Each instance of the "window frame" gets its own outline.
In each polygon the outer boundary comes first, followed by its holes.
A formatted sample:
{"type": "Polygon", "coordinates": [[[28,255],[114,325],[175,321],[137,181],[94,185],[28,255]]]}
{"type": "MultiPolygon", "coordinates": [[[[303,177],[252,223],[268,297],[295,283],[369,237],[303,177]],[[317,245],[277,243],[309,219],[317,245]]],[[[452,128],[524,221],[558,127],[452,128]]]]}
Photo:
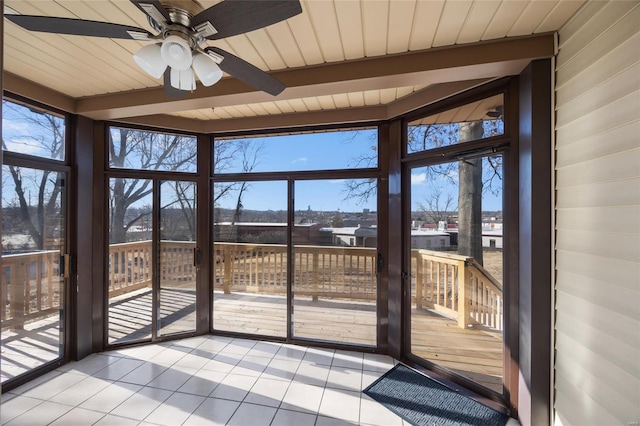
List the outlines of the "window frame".
{"type": "MultiPolygon", "coordinates": [[[[409,172],[411,168],[427,166],[456,161],[465,158],[483,156],[493,153],[500,153],[503,157],[503,222],[505,226],[503,232],[503,239],[517,238],[518,214],[517,199],[513,199],[513,188],[517,188],[519,184],[515,165],[518,161],[518,132],[516,118],[518,113],[514,79],[506,77],[423,107],[398,117],[401,128],[400,143],[402,179],[402,216],[405,223],[410,223],[411,206],[409,204],[410,185],[409,172]],[[408,125],[414,120],[436,114],[499,94],[503,95],[504,134],[495,136],[431,149],[412,153],[408,153],[408,125]]],[[[461,384],[466,388],[501,404],[507,404],[512,392],[511,385],[513,381],[512,362],[509,356],[518,343],[518,310],[513,298],[517,296],[518,283],[513,273],[513,265],[518,263],[518,253],[507,245],[503,245],[503,390],[502,395],[494,392],[463,376],[454,373],[430,361],[419,358],[411,353],[411,291],[405,291],[401,298],[403,307],[402,319],[402,357],[412,364],[429,369],[451,382],[461,384]]],[[[410,270],[407,262],[411,261],[410,244],[406,244],[407,232],[404,228],[401,245],[403,270],[410,270]]],[[[403,288],[411,284],[408,280],[403,280],[403,288]]]]}
{"type": "MultiPolygon", "coordinates": [[[[72,269],[77,252],[76,231],[74,225],[76,218],[76,208],[77,204],[76,195],[77,187],[74,169],[71,165],[74,160],[74,153],[72,149],[72,134],[73,121],[70,114],[63,111],[9,92],[3,91],[3,99],[26,107],[40,110],[44,113],[55,115],[63,118],[65,127],[64,148],[64,159],[56,159],[2,150],[0,156],[2,165],[52,171],[65,174],[67,178],[65,206],[65,251],[72,256],[71,263],[72,269]]],[[[77,287],[76,274],[71,273],[65,282],[63,299],[64,307],[61,325],[65,330],[62,342],[63,350],[59,358],[36,367],[20,375],[5,381],[1,386],[6,389],[12,389],[38,377],[70,361],[76,336],[72,328],[77,309],[75,302],[76,296],[70,289],[77,287]]]]}
{"type": "MultiPolygon", "coordinates": [[[[386,159],[386,153],[383,149],[385,137],[384,132],[386,128],[381,122],[368,123],[329,125],[282,129],[269,129],[240,132],[215,133],[210,135],[212,149],[209,157],[210,181],[211,193],[215,182],[232,182],[245,181],[249,182],[266,181],[286,181],[288,188],[287,195],[288,215],[287,238],[287,250],[289,259],[292,258],[293,243],[291,239],[294,214],[293,208],[294,186],[295,181],[331,179],[373,179],[377,180],[376,202],[378,217],[378,225],[380,229],[386,216],[386,205],[383,199],[381,187],[386,181],[383,175],[386,167],[382,164],[386,159]],[[348,130],[355,130],[363,128],[376,129],[377,135],[377,153],[378,157],[377,166],[371,168],[287,171],[238,173],[216,173],[213,168],[214,162],[213,154],[216,139],[236,138],[265,136],[286,133],[299,133],[348,130]]],[[[287,298],[287,337],[283,339],[276,339],[289,342],[339,348],[355,349],[357,350],[386,352],[388,335],[387,327],[381,327],[381,323],[385,323],[388,317],[385,297],[386,291],[381,284],[380,273],[377,278],[376,312],[377,318],[376,329],[377,341],[375,347],[311,340],[294,336],[292,319],[293,299],[292,295],[293,283],[293,271],[289,267],[287,298]]],[[[272,336],[258,336],[239,333],[228,333],[224,333],[241,337],[250,337],[274,339],[272,336]]],[[[377,251],[384,254],[383,242],[379,235],[377,251]]],[[[212,312],[210,318],[210,333],[219,332],[214,328],[212,312]]],[[[213,291],[213,274],[209,277],[211,294],[213,291]]],[[[212,210],[212,224],[214,219],[212,210]]]]}
{"type": "Polygon", "coordinates": [[[201,149],[199,139],[200,134],[194,132],[182,131],[174,131],[171,129],[166,129],[113,122],[106,122],[104,128],[104,156],[105,162],[104,167],[105,173],[133,173],[141,177],[147,177],[151,178],[160,174],[163,176],[171,176],[171,179],[177,180],[202,175],[199,158],[201,154],[201,149]],[[142,169],[122,167],[112,167],[109,148],[110,132],[112,128],[119,128],[137,131],[191,137],[195,139],[196,155],[194,162],[196,169],[195,171],[184,171],[153,169],[142,169]]]}

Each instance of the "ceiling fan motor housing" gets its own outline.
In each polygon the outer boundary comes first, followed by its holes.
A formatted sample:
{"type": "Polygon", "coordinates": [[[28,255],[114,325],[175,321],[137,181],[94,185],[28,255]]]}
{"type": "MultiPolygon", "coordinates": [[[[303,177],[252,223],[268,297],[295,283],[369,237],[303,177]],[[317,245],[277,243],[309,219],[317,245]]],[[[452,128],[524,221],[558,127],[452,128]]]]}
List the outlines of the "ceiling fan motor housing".
{"type": "Polygon", "coordinates": [[[192,49],[189,42],[184,38],[178,35],[172,34],[165,38],[162,44],[161,51],[162,57],[166,64],[172,68],[179,70],[186,70],[192,65],[192,49]]]}

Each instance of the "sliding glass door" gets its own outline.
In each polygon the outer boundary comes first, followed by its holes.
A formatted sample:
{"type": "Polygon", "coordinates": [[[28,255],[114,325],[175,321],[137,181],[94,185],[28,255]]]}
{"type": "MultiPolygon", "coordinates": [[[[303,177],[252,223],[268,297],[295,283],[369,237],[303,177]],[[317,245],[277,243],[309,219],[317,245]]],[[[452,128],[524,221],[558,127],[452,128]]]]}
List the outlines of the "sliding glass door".
{"type": "Polygon", "coordinates": [[[69,256],[67,207],[70,168],[68,162],[66,135],[66,117],[42,108],[3,99],[2,106],[2,145],[3,155],[2,178],[2,268],[0,287],[0,341],[1,357],[0,379],[3,384],[40,369],[50,368],[65,358],[68,320],[69,281],[71,264],[69,256]]]}
{"type": "Polygon", "coordinates": [[[159,237],[158,246],[159,260],[158,268],[159,272],[158,287],[158,336],[178,333],[195,332],[196,326],[196,284],[197,268],[199,261],[199,254],[196,244],[196,186],[195,182],[179,181],[159,181],[159,237]]]}
{"type": "MultiPolygon", "coordinates": [[[[377,342],[377,216],[373,209],[357,206],[354,201],[343,199],[341,182],[337,184],[332,180],[306,180],[294,182],[296,204],[307,208],[295,208],[294,213],[294,223],[292,231],[293,255],[292,323],[293,337],[298,338],[366,346],[375,346],[377,342]]],[[[353,179],[352,185],[370,185],[371,202],[375,203],[377,190],[375,180],[353,179]]]]}
{"type": "Polygon", "coordinates": [[[508,222],[503,207],[505,181],[508,177],[503,167],[508,145],[502,116],[504,100],[501,93],[453,109],[435,112],[429,116],[417,118],[407,123],[405,174],[406,204],[404,237],[406,304],[410,327],[407,346],[410,356],[445,375],[499,395],[503,395],[504,369],[505,292],[504,279],[505,239],[508,222]]]}
{"type": "Polygon", "coordinates": [[[66,245],[66,172],[6,165],[2,167],[3,196],[2,203],[3,250],[2,255],[2,284],[0,291],[2,338],[1,342],[2,362],[2,382],[19,376],[45,364],[61,359],[64,355],[64,345],[65,335],[64,320],[66,293],[70,265],[66,245]]]}
{"type": "Polygon", "coordinates": [[[193,136],[121,127],[110,127],[107,138],[109,161],[107,169],[108,183],[108,239],[106,280],[107,284],[107,344],[114,344],[153,340],[171,335],[196,332],[196,289],[201,257],[196,244],[197,232],[197,139],[193,136]]]}
{"type": "Polygon", "coordinates": [[[108,340],[110,344],[138,341],[179,333],[195,332],[196,316],[196,288],[199,254],[196,244],[196,207],[197,186],[195,182],[145,179],[111,178],[110,183],[110,224],[107,280],[108,284],[108,340]],[[126,203],[123,188],[136,188],[138,195],[134,203],[126,203]]]}
{"type": "Polygon", "coordinates": [[[411,169],[411,176],[436,176],[445,171],[448,177],[437,187],[417,183],[411,186],[412,222],[407,239],[411,256],[411,353],[501,394],[503,374],[503,217],[502,198],[478,187],[473,189],[473,180],[478,180],[492,168],[492,162],[501,162],[501,155],[453,162],[411,169]]]}

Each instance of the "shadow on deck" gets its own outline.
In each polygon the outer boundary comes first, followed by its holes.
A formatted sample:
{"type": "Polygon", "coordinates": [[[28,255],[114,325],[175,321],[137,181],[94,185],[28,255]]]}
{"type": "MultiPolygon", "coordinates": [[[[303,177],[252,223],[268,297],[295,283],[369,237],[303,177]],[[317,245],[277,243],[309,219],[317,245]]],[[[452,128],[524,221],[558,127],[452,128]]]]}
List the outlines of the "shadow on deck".
{"type": "MultiPolygon", "coordinates": [[[[412,309],[412,351],[415,355],[438,364],[498,392],[502,392],[502,345],[501,334],[487,329],[478,328],[460,329],[456,321],[426,309],[412,309]]],[[[294,299],[294,336],[298,338],[376,346],[376,308],[374,303],[339,299],[321,299],[317,301],[302,297],[294,299]]],[[[214,296],[214,330],[229,331],[279,337],[286,337],[286,297],[240,293],[225,294],[215,291],[214,296]]],[[[60,350],[57,317],[50,317],[33,323],[18,331],[4,330],[2,334],[2,382],[30,369],[56,359],[60,350]]],[[[151,290],[147,288],[110,299],[108,338],[110,344],[151,339],[152,297],[151,290]]],[[[195,326],[195,292],[177,289],[163,289],[160,313],[161,335],[193,330],[195,326]]]]}

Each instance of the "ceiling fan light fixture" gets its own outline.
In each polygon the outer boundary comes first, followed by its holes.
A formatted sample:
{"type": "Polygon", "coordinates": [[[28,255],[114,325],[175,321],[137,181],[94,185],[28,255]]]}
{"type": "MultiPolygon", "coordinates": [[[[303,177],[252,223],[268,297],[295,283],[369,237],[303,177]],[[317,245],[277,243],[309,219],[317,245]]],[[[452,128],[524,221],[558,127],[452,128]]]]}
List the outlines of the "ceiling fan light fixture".
{"type": "Polygon", "coordinates": [[[204,86],[208,87],[218,82],[221,78],[223,73],[217,63],[208,55],[201,53],[197,53],[193,59],[193,69],[201,82],[204,86]]]}
{"type": "Polygon", "coordinates": [[[154,78],[160,78],[163,74],[167,67],[166,63],[162,57],[160,44],[151,44],[143,47],[136,52],[133,57],[137,64],[147,73],[154,78]]]}
{"type": "Polygon", "coordinates": [[[178,90],[187,91],[191,91],[195,90],[196,86],[195,77],[193,70],[189,68],[185,70],[179,70],[171,67],[170,78],[170,82],[171,86],[178,90]]]}
{"type": "Polygon", "coordinates": [[[176,35],[169,35],[163,42],[161,48],[161,54],[165,63],[173,69],[176,69],[181,71],[189,69],[191,66],[193,57],[192,56],[191,48],[186,40],[176,35]]]}

